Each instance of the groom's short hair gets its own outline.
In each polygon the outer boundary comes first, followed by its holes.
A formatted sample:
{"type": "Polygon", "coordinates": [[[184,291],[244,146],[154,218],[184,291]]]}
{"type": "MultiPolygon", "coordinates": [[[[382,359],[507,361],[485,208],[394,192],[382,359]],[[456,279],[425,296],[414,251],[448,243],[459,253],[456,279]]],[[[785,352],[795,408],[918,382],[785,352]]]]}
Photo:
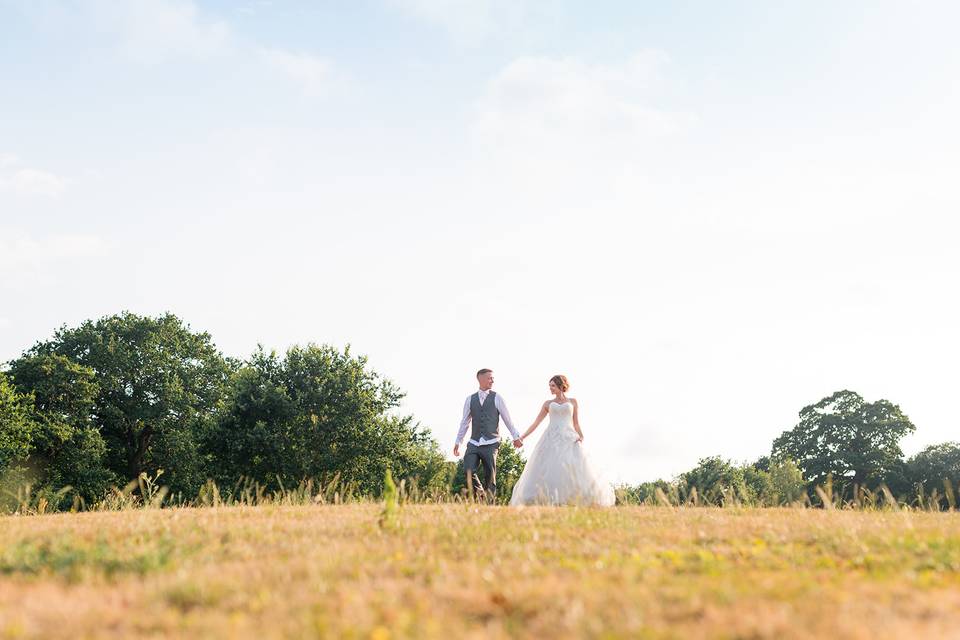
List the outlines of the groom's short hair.
{"type": "Polygon", "coordinates": [[[479,370],[478,370],[476,375],[477,377],[478,378],[483,375],[488,373],[492,373],[492,369],[487,368],[483,368],[479,370]]]}

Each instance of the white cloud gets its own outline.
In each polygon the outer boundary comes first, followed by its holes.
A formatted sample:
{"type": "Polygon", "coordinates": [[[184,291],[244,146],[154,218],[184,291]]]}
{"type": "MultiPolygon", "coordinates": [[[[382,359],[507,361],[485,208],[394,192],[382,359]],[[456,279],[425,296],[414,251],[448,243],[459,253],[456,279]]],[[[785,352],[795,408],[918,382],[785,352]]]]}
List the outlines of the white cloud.
{"type": "Polygon", "coordinates": [[[333,64],[327,59],[305,53],[294,53],[279,49],[260,48],[258,52],[261,59],[273,69],[287,76],[301,86],[306,95],[315,96],[322,94],[327,87],[333,64]]]}
{"type": "Polygon", "coordinates": [[[20,164],[20,160],[16,155],[7,153],[0,153],[0,170],[20,164]]]}
{"type": "Polygon", "coordinates": [[[0,193],[6,192],[24,196],[40,196],[55,197],[61,194],[68,184],[66,180],[52,173],[24,166],[19,158],[12,154],[0,154],[0,193]]]}
{"type": "MultiPolygon", "coordinates": [[[[224,61],[244,68],[279,72],[291,80],[308,95],[318,95],[328,88],[332,64],[331,60],[306,52],[292,52],[282,48],[263,46],[237,35],[226,21],[203,9],[201,4],[192,0],[85,0],[81,1],[61,0],[47,3],[21,3],[20,9],[55,37],[67,38],[80,31],[90,31],[99,34],[107,46],[117,49],[126,60],[148,65],[165,63],[184,59],[203,62],[224,61]]],[[[236,7],[236,11],[248,16],[273,6],[268,0],[256,0],[236,7]]]]}
{"type": "Polygon", "coordinates": [[[237,11],[242,14],[248,16],[255,16],[263,10],[271,8],[274,3],[270,0],[254,0],[243,5],[238,8],[237,11]]]}
{"type": "Polygon", "coordinates": [[[88,261],[101,258],[109,252],[105,241],[98,236],[81,234],[38,237],[15,230],[0,228],[0,290],[29,291],[36,288],[56,285],[62,279],[75,276],[88,261]]]}
{"type": "Polygon", "coordinates": [[[29,291],[36,288],[56,285],[58,281],[76,275],[87,261],[98,259],[107,254],[109,248],[101,238],[91,235],[58,235],[39,238],[0,227],[0,290],[29,291]]]}
{"type": "Polygon", "coordinates": [[[128,0],[124,2],[116,2],[109,0],[98,0],[83,5],[95,25],[118,38],[122,49],[129,57],[141,62],[154,63],[181,56],[205,58],[225,53],[230,49],[232,37],[229,27],[222,21],[209,19],[202,15],[195,3],[188,0],[128,0]]]}
{"type": "Polygon", "coordinates": [[[95,34],[100,42],[109,47],[117,47],[126,58],[142,63],[153,64],[177,58],[207,58],[228,53],[234,44],[230,28],[224,21],[211,18],[192,0],[51,0],[47,2],[20,2],[15,5],[49,37],[67,40],[81,34],[95,34]]]}
{"type": "Polygon", "coordinates": [[[556,3],[533,0],[388,0],[391,5],[417,18],[447,31],[454,40],[467,44],[475,44],[490,37],[510,33],[515,33],[529,25],[545,22],[556,9],[556,3]]]}
{"type": "Polygon", "coordinates": [[[66,186],[66,182],[52,173],[30,169],[22,169],[17,171],[7,180],[0,180],[0,189],[8,189],[17,194],[47,196],[54,197],[60,195],[66,186]]]}
{"type": "Polygon", "coordinates": [[[696,121],[692,115],[658,108],[650,104],[668,58],[662,51],[642,51],[620,65],[589,64],[575,58],[524,57],[510,63],[488,82],[485,93],[478,103],[472,129],[474,143],[478,149],[492,154],[498,165],[522,166],[527,169],[551,171],[563,165],[579,167],[602,165],[620,167],[647,152],[657,141],[688,128],[696,121]]]}
{"type": "Polygon", "coordinates": [[[33,270],[69,260],[103,256],[106,251],[106,244],[100,237],[89,235],[59,235],[39,239],[23,234],[8,231],[0,233],[0,272],[6,273],[5,278],[11,278],[22,272],[33,270]]]}

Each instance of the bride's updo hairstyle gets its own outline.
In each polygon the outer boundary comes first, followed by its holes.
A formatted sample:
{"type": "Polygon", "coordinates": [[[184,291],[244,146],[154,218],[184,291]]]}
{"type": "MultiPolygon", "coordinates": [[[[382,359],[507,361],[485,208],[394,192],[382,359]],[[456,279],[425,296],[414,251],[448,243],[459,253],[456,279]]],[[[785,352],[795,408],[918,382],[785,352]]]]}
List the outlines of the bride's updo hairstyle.
{"type": "Polygon", "coordinates": [[[570,385],[565,375],[555,375],[549,380],[552,382],[563,392],[569,391],[570,385]]]}

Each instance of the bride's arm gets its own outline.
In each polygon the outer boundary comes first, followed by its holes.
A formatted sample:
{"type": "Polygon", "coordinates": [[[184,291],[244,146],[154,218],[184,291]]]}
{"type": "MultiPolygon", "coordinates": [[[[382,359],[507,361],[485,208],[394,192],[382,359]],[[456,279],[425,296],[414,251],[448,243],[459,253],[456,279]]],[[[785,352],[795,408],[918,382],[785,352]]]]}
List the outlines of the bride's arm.
{"type": "Polygon", "coordinates": [[[523,440],[535,430],[545,417],[548,413],[548,402],[545,402],[542,407],[540,412],[535,420],[529,428],[521,435],[520,440],[523,440]]]}
{"type": "Polygon", "coordinates": [[[583,436],[579,422],[578,409],[578,402],[574,399],[569,399],[573,405],[573,422],[574,428],[578,435],[579,436],[578,441],[583,442],[583,436]]]}

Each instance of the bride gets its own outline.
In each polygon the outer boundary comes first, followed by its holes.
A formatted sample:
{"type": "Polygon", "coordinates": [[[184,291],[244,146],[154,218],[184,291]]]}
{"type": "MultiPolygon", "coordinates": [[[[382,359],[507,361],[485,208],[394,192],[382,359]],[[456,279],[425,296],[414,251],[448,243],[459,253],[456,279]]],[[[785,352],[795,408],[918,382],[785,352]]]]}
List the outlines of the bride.
{"type": "Polygon", "coordinates": [[[616,502],[612,486],[603,481],[592,466],[582,447],[583,436],[578,419],[578,405],[576,399],[565,396],[569,386],[566,376],[556,375],[549,380],[549,388],[555,399],[544,402],[539,414],[533,423],[519,439],[524,440],[534,431],[549,413],[550,421],[513,489],[510,505],[534,504],[570,504],[611,506],[616,502]]]}

